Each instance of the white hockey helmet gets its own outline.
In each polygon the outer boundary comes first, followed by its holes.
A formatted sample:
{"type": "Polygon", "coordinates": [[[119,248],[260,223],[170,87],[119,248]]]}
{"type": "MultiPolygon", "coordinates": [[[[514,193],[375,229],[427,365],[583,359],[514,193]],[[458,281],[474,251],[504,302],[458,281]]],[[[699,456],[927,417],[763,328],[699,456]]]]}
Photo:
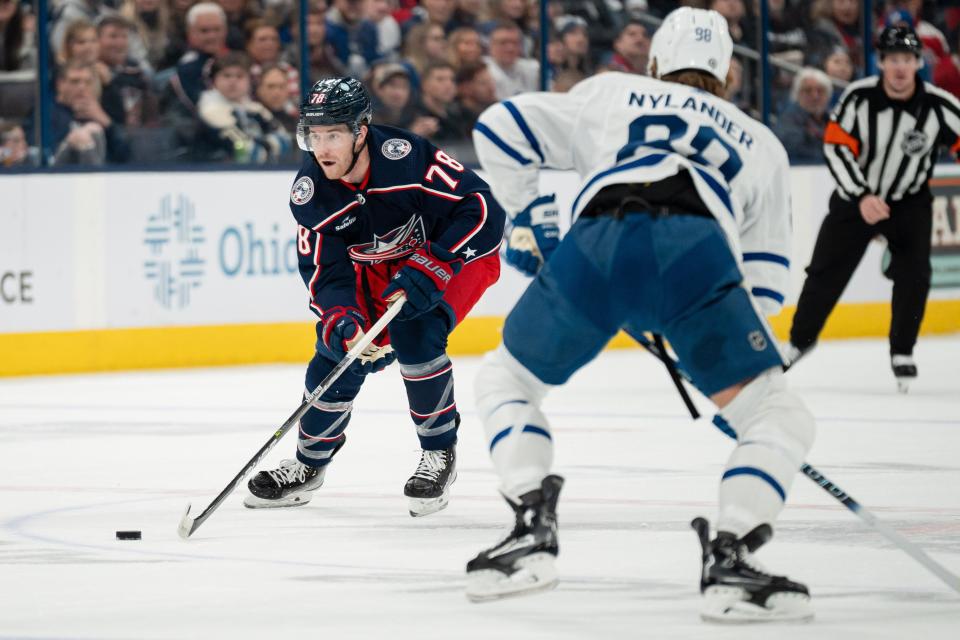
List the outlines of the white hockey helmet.
{"type": "Polygon", "coordinates": [[[671,12],[664,20],[654,35],[650,47],[648,73],[656,61],[656,74],[660,77],[673,72],[688,69],[700,70],[709,73],[725,84],[733,48],[726,19],[717,11],[682,7],[671,12]]]}

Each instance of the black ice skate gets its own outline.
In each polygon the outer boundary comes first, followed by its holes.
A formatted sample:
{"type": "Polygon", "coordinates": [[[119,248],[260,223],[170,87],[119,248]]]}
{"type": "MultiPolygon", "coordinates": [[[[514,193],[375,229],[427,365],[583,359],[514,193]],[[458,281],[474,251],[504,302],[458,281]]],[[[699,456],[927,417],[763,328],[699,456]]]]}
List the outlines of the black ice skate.
{"type": "Polygon", "coordinates": [[[899,354],[891,354],[891,366],[895,377],[897,381],[897,385],[899,393],[908,393],[911,382],[917,377],[917,368],[912,356],[899,354]]]}
{"type": "MultiPolygon", "coordinates": [[[[322,486],[326,469],[329,464],[322,467],[310,467],[296,460],[281,460],[279,467],[275,470],[258,472],[248,483],[249,494],[244,501],[244,506],[251,508],[274,508],[306,505],[311,500],[313,492],[322,486]]],[[[333,456],[342,448],[345,442],[344,436],[334,450],[333,456]]]]}
{"type": "Polygon", "coordinates": [[[551,589],[556,586],[558,579],[554,564],[558,551],[556,509],[563,478],[552,474],[543,479],[540,489],[529,492],[520,497],[519,504],[507,499],[508,503],[515,512],[516,521],[513,531],[499,544],[482,552],[467,564],[467,597],[474,602],[482,602],[551,589]]]}
{"type": "Polygon", "coordinates": [[[456,464],[455,445],[451,445],[447,450],[423,450],[419,465],[414,473],[405,484],[404,495],[408,498],[409,512],[411,516],[418,517],[437,512],[445,508],[449,501],[449,488],[456,479],[456,464]]]}
{"type": "Polygon", "coordinates": [[[813,617],[809,594],[805,585],[766,572],[751,554],[772,537],[772,529],[766,524],[758,526],[739,540],[732,534],[720,531],[714,541],[709,541],[709,523],[703,518],[697,517],[691,524],[698,535],[702,548],[703,567],[700,588],[705,600],[700,615],[705,621],[727,623],[771,622],[778,621],[806,621],[813,617]]]}

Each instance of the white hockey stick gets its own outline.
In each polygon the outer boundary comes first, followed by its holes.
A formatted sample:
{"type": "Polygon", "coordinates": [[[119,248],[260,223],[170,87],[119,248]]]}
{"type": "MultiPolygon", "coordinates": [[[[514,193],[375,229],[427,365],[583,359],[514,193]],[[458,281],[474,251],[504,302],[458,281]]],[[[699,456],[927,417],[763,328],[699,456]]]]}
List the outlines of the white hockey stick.
{"type": "Polygon", "coordinates": [[[290,429],[307,413],[314,401],[327,391],[349,366],[355,360],[361,355],[399,312],[406,300],[401,294],[382,316],[348,352],[345,356],[312,392],[307,396],[299,407],[279,428],[210,504],[195,518],[190,517],[191,504],[188,505],[179,523],[178,532],[182,539],[187,540],[220,505],[252,469],[256,467],[263,458],[290,429]]]}
{"type": "MultiPolygon", "coordinates": [[[[952,589],[960,594],[960,578],[934,560],[919,547],[894,530],[881,522],[874,514],[865,508],[852,497],[809,464],[803,462],[800,471],[860,518],[869,526],[930,571],[952,589]]],[[[677,363],[663,347],[662,342],[652,343],[643,333],[627,332],[637,342],[665,364],[689,409],[692,405],[681,381],[681,376],[689,382],[689,376],[678,367],[677,363]]],[[[731,438],[737,439],[736,433],[725,421],[720,414],[716,414],[712,421],[715,426],[731,438]]],[[[691,409],[691,414],[696,420],[695,409],[691,409]]]]}
{"type": "Polygon", "coordinates": [[[960,578],[935,561],[920,548],[893,529],[884,524],[875,516],[809,464],[804,463],[800,469],[803,473],[863,520],[867,524],[938,577],[947,585],[955,591],[960,592],[960,578]]]}

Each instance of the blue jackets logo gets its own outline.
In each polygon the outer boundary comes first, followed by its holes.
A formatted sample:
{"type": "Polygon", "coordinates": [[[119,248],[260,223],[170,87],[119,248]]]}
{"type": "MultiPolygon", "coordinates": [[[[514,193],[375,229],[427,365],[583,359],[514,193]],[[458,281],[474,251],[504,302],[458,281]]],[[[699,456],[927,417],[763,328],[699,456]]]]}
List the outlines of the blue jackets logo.
{"type": "Polygon", "coordinates": [[[312,197],[314,193],[314,184],[312,180],[309,176],[303,176],[295,182],[291,192],[291,201],[296,205],[302,205],[308,202],[312,197]]]}
{"type": "Polygon", "coordinates": [[[150,254],[143,264],[145,277],[153,283],[153,297],[166,309],[181,309],[190,305],[192,290],[200,288],[206,263],[201,254],[205,239],[203,226],[197,223],[194,204],[183,195],[168,195],[162,199],[156,211],[148,215],[144,241],[150,254]]]}
{"type": "Polygon", "coordinates": [[[397,259],[413,252],[426,241],[426,235],[422,217],[414,215],[403,225],[391,230],[382,236],[374,235],[374,242],[351,245],[348,249],[349,257],[355,261],[373,263],[397,259]]]}
{"type": "Polygon", "coordinates": [[[411,152],[412,148],[412,144],[407,140],[399,138],[392,138],[385,141],[381,147],[381,151],[384,157],[391,160],[398,160],[403,158],[411,152]]]}

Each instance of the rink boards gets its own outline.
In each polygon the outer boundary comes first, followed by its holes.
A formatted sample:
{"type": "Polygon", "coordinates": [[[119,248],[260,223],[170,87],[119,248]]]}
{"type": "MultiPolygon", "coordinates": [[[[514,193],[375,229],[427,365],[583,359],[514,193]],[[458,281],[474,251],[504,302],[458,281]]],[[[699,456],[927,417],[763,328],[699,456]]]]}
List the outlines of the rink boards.
{"type": "MultiPolygon", "coordinates": [[[[297,270],[294,223],[286,204],[293,175],[290,171],[81,173],[0,176],[0,371],[0,375],[227,364],[307,361],[315,338],[305,290],[297,270]]],[[[922,329],[924,333],[960,332],[960,168],[940,165],[937,171],[933,242],[934,286],[922,329]]],[[[826,327],[824,338],[885,336],[889,322],[890,283],[882,276],[883,245],[874,242],[826,327]]],[[[815,237],[834,182],[824,166],[793,169],[794,251],[786,310],[771,322],[781,337],[785,335],[815,237]]],[[[450,339],[452,354],[480,353],[497,345],[502,320],[528,281],[507,266],[502,276],[450,339]]],[[[578,186],[571,173],[544,172],[541,192],[556,192],[561,206],[569,207],[578,186]]],[[[628,346],[630,341],[620,336],[610,346],[628,346]]]]}

